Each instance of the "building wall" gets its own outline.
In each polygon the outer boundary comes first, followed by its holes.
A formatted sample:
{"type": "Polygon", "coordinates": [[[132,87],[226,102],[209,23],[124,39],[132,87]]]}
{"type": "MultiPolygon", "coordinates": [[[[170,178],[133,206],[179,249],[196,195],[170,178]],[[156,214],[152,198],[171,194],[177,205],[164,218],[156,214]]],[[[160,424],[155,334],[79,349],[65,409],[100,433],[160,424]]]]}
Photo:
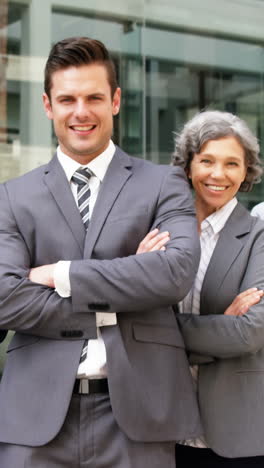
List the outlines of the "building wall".
{"type": "MultiPolygon", "coordinates": [[[[117,66],[119,80],[123,93],[123,103],[121,112],[115,123],[115,142],[131,154],[161,163],[169,163],[172,150],[174,132],[180,130],[184,122],[200,109],[213,108],[234,112],[245,119],[264,145],[263,39],[264,2],[259,0],[204,0],[198,4],[196,0],[112,0],[110,4],[104,0],[76,0],[73,5],[72,0],[0,0],[0,8],[8,7],[7,19],[0,22],[0,58],[1,62],[0,85],[0,180],[5,180],[27,171],[49,160],[56,144],[51,125],[43,112],[41,97],[43,90],[43,69],[51,44],[67,36],[86,35],[102,40],[110,50],[117,66]]],[[[250,207],[264,198],[264,187],[260,184],[252,193],[243,196],[242,202],[250,207]]]]}

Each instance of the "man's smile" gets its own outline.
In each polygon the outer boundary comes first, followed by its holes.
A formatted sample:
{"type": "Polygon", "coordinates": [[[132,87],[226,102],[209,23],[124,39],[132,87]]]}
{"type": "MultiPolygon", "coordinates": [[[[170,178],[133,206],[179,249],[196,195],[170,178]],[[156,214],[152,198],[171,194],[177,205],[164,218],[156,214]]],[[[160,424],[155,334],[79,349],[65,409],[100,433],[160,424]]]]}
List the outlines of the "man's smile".
{"type": "Polygon", "coordinates": [[[95,128],[97,126],[95,125],[70,125],[69,127],[73,130],[77,132],[89,132],[95,128]]]}

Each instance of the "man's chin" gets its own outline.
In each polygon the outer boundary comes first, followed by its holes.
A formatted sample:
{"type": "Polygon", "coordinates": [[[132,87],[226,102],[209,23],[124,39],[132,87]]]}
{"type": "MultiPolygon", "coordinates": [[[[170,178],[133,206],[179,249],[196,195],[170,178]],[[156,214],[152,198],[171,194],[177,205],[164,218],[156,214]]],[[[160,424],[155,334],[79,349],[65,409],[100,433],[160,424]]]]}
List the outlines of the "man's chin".
{"type": "Polygon", "coordinates": [[[95,158],[104,151],[101,149],[96,150],[95,148],[89,148],[81,149],[76,147],[69,150],[71,151],[65,152],[69,157],[70,157],[78,162],[83,165],[88,163],[95,158]]]}

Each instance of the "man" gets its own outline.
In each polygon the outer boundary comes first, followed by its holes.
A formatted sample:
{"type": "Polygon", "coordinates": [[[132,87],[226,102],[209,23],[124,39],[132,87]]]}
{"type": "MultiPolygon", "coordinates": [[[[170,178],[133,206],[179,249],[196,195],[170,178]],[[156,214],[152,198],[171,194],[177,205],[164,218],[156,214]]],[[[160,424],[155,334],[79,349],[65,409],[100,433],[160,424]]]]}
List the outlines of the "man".
{"type": "Polygon", "coordinates": [[[52,119],[59,144],[57,153],[50,163],[0,187],[0,290],[1,304],[0,327],[17,331],[9,347],[0,393],[0,465],[4,468],[53,468],[57,467],[138,468],[174,468],[174,440],[197,436],[200,432],[200,422],[182,339],[170,304],[180,301],[190,288],[199,262],[199,245],[191,197],[183,171],[167,166],[159,167],[148,162],[130,157],[111,142],[113,116],[119,113],[121,91],[116,82],[114,67],[103,44],[87,38],[70,38],[55,44],[46,63],[44,105],[48,118],[52,119]],[[165,250],[136,254],[139,243],[150,230],[157,228],[171,235],[165,250]]]}

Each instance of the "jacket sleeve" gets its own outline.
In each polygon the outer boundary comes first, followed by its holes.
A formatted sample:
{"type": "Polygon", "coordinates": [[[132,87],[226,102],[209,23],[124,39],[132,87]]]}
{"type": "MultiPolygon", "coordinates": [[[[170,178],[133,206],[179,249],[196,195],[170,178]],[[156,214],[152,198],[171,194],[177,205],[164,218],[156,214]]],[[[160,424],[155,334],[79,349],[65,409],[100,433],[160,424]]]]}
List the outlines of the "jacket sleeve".
{"type": "Polygon", "coordinates": [[[30,254],[22,235],[19,231],[9,202],[8,193],[5,185],[0,185],[0,322],[1,336],[4,336],[4,330],[11,330],[53,338],[61,338],[61,330],[79,329],[78,316],[75,321],[72,315],[72,307],[70,299],[62,300],[53,289],[31,282],[28,277],[32,262],[30,254]]]}
{"type": "Polygon", "coordinates": [[[186,295],[192,284],[198,267],[200,250],[196,219],[194,215],[192,199],[186,178],[182,170],[178,168],[170,168],[163,180],[156,209],[156,215],[152,228],[157,227],[162,231],[169,231],[171,239],[165,250],[109,260],[84,260],[72,261],[70,269],[70,277],[73,311],[86,312],[90,310],[103,310],[113,312],[137,311],[167,306],[179,301],[186,295]]]}
{"type": "MultiPolygon", "coordinates": [[[[263,297],[259,303],[251,307],[249,311],[243,316],[228,316],[221,314],[203,315],[177,314],[177,318],[187,349],[191,353],[195,353],[216,358],[232,358],[255,353],[264,347],[264,302],[263,297]]],[[[264,289],[264,229],[262,228],[256,235],[243,277],[240,289],[237,294],[251,287],[256,287],[260,289],[264,289]]]]}
{"type": "Polygon", "coordinates": [[[199,242],[191,196],[187,181],[182,171],[172,168],[164,174],[158,204],[155,208],[154,225],[170,232],[171,240],[165,252],[154,252],[109,260],[88,260],[72,261],[70,275],[72,298],[62,298],[52,289],[29,281],[28,276],[32,261],[22,234],[18,229],[8,198],[8,194],[5,186],[0,186],[0,329],[9,329],[50,338],[61,339],[61,330],[82,330],[83,338],[91,336],[91,326],[95,331],[95,317],[96,305],[102,308],[102,304],[108,304],[108,312],[135,311],[161,307],[174,303],[182,298],[191,286],[199,261],[199,242]]]}

